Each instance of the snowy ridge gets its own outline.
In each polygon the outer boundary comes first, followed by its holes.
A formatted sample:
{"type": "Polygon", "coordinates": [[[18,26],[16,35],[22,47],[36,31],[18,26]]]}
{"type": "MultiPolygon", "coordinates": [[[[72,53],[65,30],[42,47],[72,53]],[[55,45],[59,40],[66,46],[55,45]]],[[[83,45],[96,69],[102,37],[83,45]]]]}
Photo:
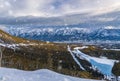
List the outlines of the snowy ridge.
{"type": "MultiPolygon", "coordinates": [[[[115,62],[120,62],[118,60],[114,60],[105,58],[99,58],[90,56],[83,53],[78,49],[83,49],[87,47],[84,46],[80,48],[80,47],[73,48],[75,49],[72,51],[71,50],[69,46],[68,45],[68,50],[71,54],[74,60],[75,59],[76,59],[75,62],[79,62],[80,63],[75,57],[76,55],[79,59],[83,59],[89,62],[90,63],[91,63],[93,71],[94,70],[96,70],[106,76],[104,77],[110,80],[112,78],[113,78],[114,75],[112,73],[112,69],[114,65],[115,62]]],[[[82,68],[83,68],[81,64],[79,64],[81,69],[82,68]]]]}
{"type": "Polygon", "coordinates": [[[78,78],[65,75],[60,74],[46,69],[44,69],[33,71],[25,71],[14,69],[4,68],[0,68],[0,81],[99,81],[101,80],[96,80],[88,79],[78,78]]]}
{"type": "Polygon", "coordinates": [[[65,35],[74,33],[76,31],[81,32],[83,32],[86,33],[84,32],[89,33],[92,32],[87,28],[83,28],[75,27],[71,28],[67,27],[58,27],[60,26],[56,27],[51,27],[53,26],[49,27],[47,27],[41,26],[43,27],[38,27],[24,26],[17,26],[19,27],[15,26],[9,26],[11,27],[7,26],[0,26],[0,30],[1,29],[8,32],[9,33],[18,36],[16,35],[23,34],[24,36],[25,33],[32,34],[30,35],[35,34],[39,35],[47,33],[56,34],[56,33],[60,34],[64,34],[65,35]]]}

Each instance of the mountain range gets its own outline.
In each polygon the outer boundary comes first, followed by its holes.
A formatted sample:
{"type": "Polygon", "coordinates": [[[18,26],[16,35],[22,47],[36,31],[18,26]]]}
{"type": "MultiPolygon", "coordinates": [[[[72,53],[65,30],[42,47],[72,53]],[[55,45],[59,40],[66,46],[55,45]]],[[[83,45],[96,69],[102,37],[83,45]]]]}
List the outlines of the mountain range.
{"type": "Polygon", "coordinates": [[[96,43],[119,43],[120,41],[120,27],[108,26],[103,27],[99,28],[92,28],[84,27],[80,27],[80,25],[75,26],[71,25],[67,26],[49,26],[45,27],[41,26],[37,26],[21,25],[9,25],[5,26],[1,26],[1,29],[7,32],[12,35],[20,37],[29,39],[34,40],[39,40],[55,42],[61,42],[82,43],[88,42],[93,43],[93,42],[96,43]]]}

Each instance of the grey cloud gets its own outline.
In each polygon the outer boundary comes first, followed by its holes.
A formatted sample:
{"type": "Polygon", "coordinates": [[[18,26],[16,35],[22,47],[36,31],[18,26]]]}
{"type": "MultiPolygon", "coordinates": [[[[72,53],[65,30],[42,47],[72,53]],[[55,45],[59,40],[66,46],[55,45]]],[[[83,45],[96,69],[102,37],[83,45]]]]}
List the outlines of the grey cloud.
{"type": "Polygon", "coordinates": [[[109,7],[113,6],[117,7],[117,5],[119,9],[120,5],[120,1],[118,0],[46,0],[48,1],[44,0],[0,0],[0,15],[5,16],[11,15],[12,16],[23,16],[32,15],[39,16],[43,16],[50,15],[48,16],[60,15],[68,13],[76,12],[80,13],[85,12],[93,12],[94,14],[93,10],[97,10],[99,11],[101,9],[107,9],[105,8],[112,9],[107,7],[109,7]]]}

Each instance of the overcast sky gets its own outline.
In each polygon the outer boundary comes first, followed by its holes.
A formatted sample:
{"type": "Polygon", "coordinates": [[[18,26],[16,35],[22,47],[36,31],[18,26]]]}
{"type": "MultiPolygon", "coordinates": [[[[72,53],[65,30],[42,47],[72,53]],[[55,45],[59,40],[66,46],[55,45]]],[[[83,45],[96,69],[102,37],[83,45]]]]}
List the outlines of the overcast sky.
{"type": "Polygon", "coordinates": [[[89,12],[93,14],[98,14],[110,12],[116,10],[120,10],[120,0],[0,0],[0,16],[26,16],[30,15],[37,16],[54,16],[67,14],[74,13],[84,13],[89,12]]]}

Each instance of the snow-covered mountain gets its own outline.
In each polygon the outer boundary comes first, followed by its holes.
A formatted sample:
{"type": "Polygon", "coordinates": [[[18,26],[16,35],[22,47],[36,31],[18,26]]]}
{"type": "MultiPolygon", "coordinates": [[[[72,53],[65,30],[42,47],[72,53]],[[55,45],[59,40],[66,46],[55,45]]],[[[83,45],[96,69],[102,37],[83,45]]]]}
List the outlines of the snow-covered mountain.
{"type": "Polygon", "coordinates": [[[69,25],[65,26],[67,25],[58,26],[60,25],[56,26],[45,26],[33,25],[35,26],[31,25],[7,25],[5,26],[0,26],[1,29],[11,34],[12,35],[25,38],[29,39],[40,40],[46,41],[59,42],[85,42],[83,41],[88,42],[93,42],[97,43],[101,42],[106,43],[120,42],[120,27],[109,26],[101,27],[81,27],[81,25],[69,25]]]}

